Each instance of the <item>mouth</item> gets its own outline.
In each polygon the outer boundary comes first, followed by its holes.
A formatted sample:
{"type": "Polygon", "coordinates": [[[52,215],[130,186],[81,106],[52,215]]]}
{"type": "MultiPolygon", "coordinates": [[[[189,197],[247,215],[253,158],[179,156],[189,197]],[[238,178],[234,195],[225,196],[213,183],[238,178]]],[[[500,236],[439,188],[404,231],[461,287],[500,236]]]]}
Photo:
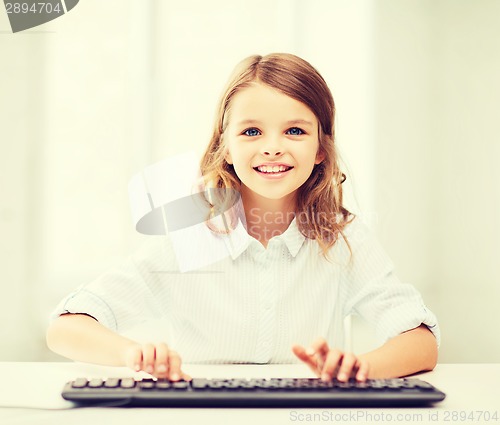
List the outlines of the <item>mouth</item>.
{"type": "Polygon", "coordinates": [[[261,166],[253,167],[254,170],[262,174],[271,175],[276,175],[285,173],[294,168],[294,167],[290,166],[280,165],[271,166],[263,165],[261,166]]]}

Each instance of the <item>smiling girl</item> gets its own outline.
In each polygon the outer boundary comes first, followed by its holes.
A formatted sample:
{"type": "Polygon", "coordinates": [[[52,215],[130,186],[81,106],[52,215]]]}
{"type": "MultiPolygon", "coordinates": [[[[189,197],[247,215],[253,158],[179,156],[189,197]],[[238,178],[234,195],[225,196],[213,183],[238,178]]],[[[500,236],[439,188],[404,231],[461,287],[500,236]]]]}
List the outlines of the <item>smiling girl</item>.
{"type": "MultiPolygon", "coordinates": [[[[152,271],[177,267],[172,249],[159,259],[158,247],[135,257],[130,268],[108,273],[61,301],[47,333],[49,348],[72,359],[120,366],[124,365],[162,377],[191,379],[181,371],[181,360],[192,362],[259,363],[304,361],[320,378],[345,380],[352,376],[361,381],[370,378],[402,376],[434,368],[437,358],[439,331],[435,316],[428,310],[414,287],[400,282],[394,273],[394,266],[371,232],[343,206],[341,186],[345,178],[339,167],[334,134],[335,107],[331,93],[323,78],[307,61],[290,54],[272,54],[265,56],[251,56],[238,64],[221,98],[213,134],[201,163],[202,176],[212,187],[235,190],[240,193],[245,215],[244,244],[228,247],[228,257],[193,274],[183,273],[160,275],[152,271]],[[340,325],[349,314],[358,314],[373,325],[382,346],[368,353],[358,354],[344,351],[340,325]],[[122,335],[127,328],[150,318],[165,318],[169,328],[161,342],[141,344],[122,335]]],[[[241,231],[241,220],[233,231],[241,231]]]]}

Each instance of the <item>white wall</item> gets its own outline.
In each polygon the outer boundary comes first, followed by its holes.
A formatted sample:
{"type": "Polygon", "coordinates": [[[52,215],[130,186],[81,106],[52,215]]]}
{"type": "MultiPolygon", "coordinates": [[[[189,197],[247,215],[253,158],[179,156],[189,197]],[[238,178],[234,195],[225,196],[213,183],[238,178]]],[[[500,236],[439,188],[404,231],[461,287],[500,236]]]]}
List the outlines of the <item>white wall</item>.
{"type": "MultiPolygon", "coordinates": [[[[412,0],[401,2],[386,0],[350,1],[346,0],[212,1],[85,0],[63,17],[29,31],[9,35],[7,17],[0,12],[0,49],[3,71],[0,80],[0,182],[1,277],[0,318],[7,326],[0,327],[1,360],[56,359],[44,349],[44,330],[49,309],[66,293],[117,263],[141,242],[130,221],[127,193],[128,179],[146,165],[173,154],[193,148],[200,152],[209,139],[217,98],[234,64],[249,54],[285,51],[299,54],[317,67],[329,84],[336,100],[338,141],[348,174],[348,207],[364,215],[377,232],[398,267],[399,277],[416,285],[439,316],[444,331],[442,361],[491,361],[500,356],[500,347],[484,332],[477,332],[475,322],[487,327],[500,322],[494,303],[498,296],[499,274],[494,265],[499,228],[495,220],[499,213],[499,170],[493,163],[500,153],[493,118],[498,116],[499,27],[496,22],[500,4],[493,0],[412,0]],[[462,313],[467,305],[472,307],[473,315],[462,313]]],[[[355,347],[360,349],[372,343],[364,327],[355,332],[355,347]]]]}
{"type": "Polygon", "coordinates": [[[500,323],[500,311],[497,305],[500,298],[500,281],[498,241],[500,237],[500,170],[497,163],[500,158],[500,141],[497,128],[500,115],[500,2],[493,0],[418,0],[401,2],[378,0],[375,17],[375,37],[376,63],[375,81],[376,157],[376,208],[380,216],[379,236],[398,267],[400,277],[417,285],[430,306],[439,317],[443,335],[440,362],[497,362],[500,358],[500,341],[493,333],[500,323]]]}
{"type": "Polygon", "coordinates": [[[500,358],[500,339],[495,335],[500,322],[500,271],[499,267],[500,213],[500,139],[498,128],[500,113],[500,29],[500,2],[494,0],[482,1],[480,5],[471,2],[446,0],[440,4],[439,15],[446,24],[438,28],[440,39],[437,63],[440,70],[435,84],[438,113],[434,122],[436,148],[440,161],[436,166],[436,188],[440,201],[436,210],[435,241],[435,284],[440,286],[439,310],[446,334],[447,358],[470,361],[478,357],[487,362],[498,362],[500,358]]]}
{"type": "MultiPolygon", "coordinates": [[[[44,67],[44,45],[41,37],[23,36],[12,42],[9,34],[0,32],[0,47],[2,68],[0,82],[0,253],[0,318],[2,325],[0,329],[0,337],[1,345],[0,358],[18,358],[22,360],[31,358],[37,337],[36,331],[32,326],[34,317],[30,309],[32,297],[32,289],[33,263],[37,261],[37,255],[31,243],[33,235],[38,231],[32,219],[36,215],[37,209],[35,183],[39,163],[37,159],[40,143],[38,137],[43,127],[43,101],[45,72],[44,67]]],[[[0,28],[8,29],[7,15],[0,13],[0,28]]]]}

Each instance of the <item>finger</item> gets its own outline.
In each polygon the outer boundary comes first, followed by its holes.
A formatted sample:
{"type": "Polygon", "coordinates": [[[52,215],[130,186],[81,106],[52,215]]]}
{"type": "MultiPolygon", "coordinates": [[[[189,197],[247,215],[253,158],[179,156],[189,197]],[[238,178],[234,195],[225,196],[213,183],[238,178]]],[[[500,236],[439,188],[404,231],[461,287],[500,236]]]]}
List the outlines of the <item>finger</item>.
{"type": "Polygon", "coordinates": [[[328,343],[327,342],[324,338],[320,337],[319,337],[306,349],[306,353],[310,355],[318,354],[323,357],[321,358],[326,358],[326,356],[329,351],[328,343]]]}
{"type": "Polygon", "coordinates": [[[128,348],[125,357],[126,366],[132,369],[137,372],[141,370],[142,356],[142,349],[140,345],[135,345],[135,346],[128,348]]]}
{"type": "Polygon", "coordinates": [[[154,373],[155,353],[155,348],[153,344],[143,344],[142,349],[142,370],[150,374],[154,373]]]}
{"type": "Polygon", "coordinates": [[[345,353],[342,360],[337,377],[338,381],[346,382],[349,378],[354,367],[357,361],[357,357],[352,353],[345,353]]]}
{"type": "Polygon", "coordinates": [[[319,337],[306,349],[306,353],[315,361],[318,372],[319,374],[323,369],[324,365],[329,349],[327,342],[323,337],[319,337]]]}
{"type": "Polygon", "coordinates": [[[305,362],[307,362],[310,358],[305,352],[305,348],[302,346],[297,344],[292,346],[292,352],[301,360],[305,362]]]}
{"type": "Polygon", "coordinates": [[[325,364],[321,373],[322,380],[326,381],[330,381],[332,377],[336,374],[343,359],[344,353],[338,349],[331,349],[329,352],[325,361],[325,364]]]}
{"type": "Polygon", "coordinates": [[[154,365],[155,370],[154,373],[157,378],[166,378],[168,374],[168,351],[169,353],[168,346],[164,343],[160,343],[156,345],[155,367],[154,365]]]}
{"type": "Polygon", "coordinates": [[[169,360],[169,376],[170,380],[174,381],[178,381],[181,377],[182,374],[181,369],[181,359],[177,352],[170,350],[168,354],[169,360]]]}
{"type": "Polygon", "coordinates": [[[189,375],[185,373],[181,373],[183,374],[181,375],[183,380],[187,381],[191,381],[193,378],[189,375]]]}
{"type": "Polygon", "coordinates": [[[316,360],[311,357],[310,355],[306,354],[306,349],[303,347],[299,345],[293,345],[292,348],[293,353],[301,360],[308,365],[313,372],[318,376],[319,376],[320,371],[318,370],[316,360]]]}
{"type": "Polygon", "coordinates": [[[359,381],[365,381],[368,377],[370,367],[368,362],[365,360],[359,360],[358,358],[358,371],[356,375],[356,379],[359,381]]]}

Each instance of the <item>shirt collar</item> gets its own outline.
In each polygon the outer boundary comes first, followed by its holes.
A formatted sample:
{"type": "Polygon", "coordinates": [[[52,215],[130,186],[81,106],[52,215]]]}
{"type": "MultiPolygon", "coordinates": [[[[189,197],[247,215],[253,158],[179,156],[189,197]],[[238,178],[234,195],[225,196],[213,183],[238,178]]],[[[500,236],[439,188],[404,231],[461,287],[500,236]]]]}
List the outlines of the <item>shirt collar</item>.
{"type": "Polygon", "coordinates": [[[296,219],[294,218],[285,232],[276,238],[283,240],[289,251],[294,258],[298,253],[304,242],[306,238],[300,231],[297,226],[296,219]]]}
{"type": "MultiPolygon", "coordinates": [[[[228,250],[233,260],[239,257],[243,252],[247,250],[252,243],[260,243],[253,237],[249,235],[241,221],[239,220],[236,228],[224,238],[228,250]]],[[[272,238],[271,240],[281,240],[285,245],[293,257],[297,255],[306,238],[299,230],[297,226],[295,216],[286,231],[279,235],[272,238]]]]}

